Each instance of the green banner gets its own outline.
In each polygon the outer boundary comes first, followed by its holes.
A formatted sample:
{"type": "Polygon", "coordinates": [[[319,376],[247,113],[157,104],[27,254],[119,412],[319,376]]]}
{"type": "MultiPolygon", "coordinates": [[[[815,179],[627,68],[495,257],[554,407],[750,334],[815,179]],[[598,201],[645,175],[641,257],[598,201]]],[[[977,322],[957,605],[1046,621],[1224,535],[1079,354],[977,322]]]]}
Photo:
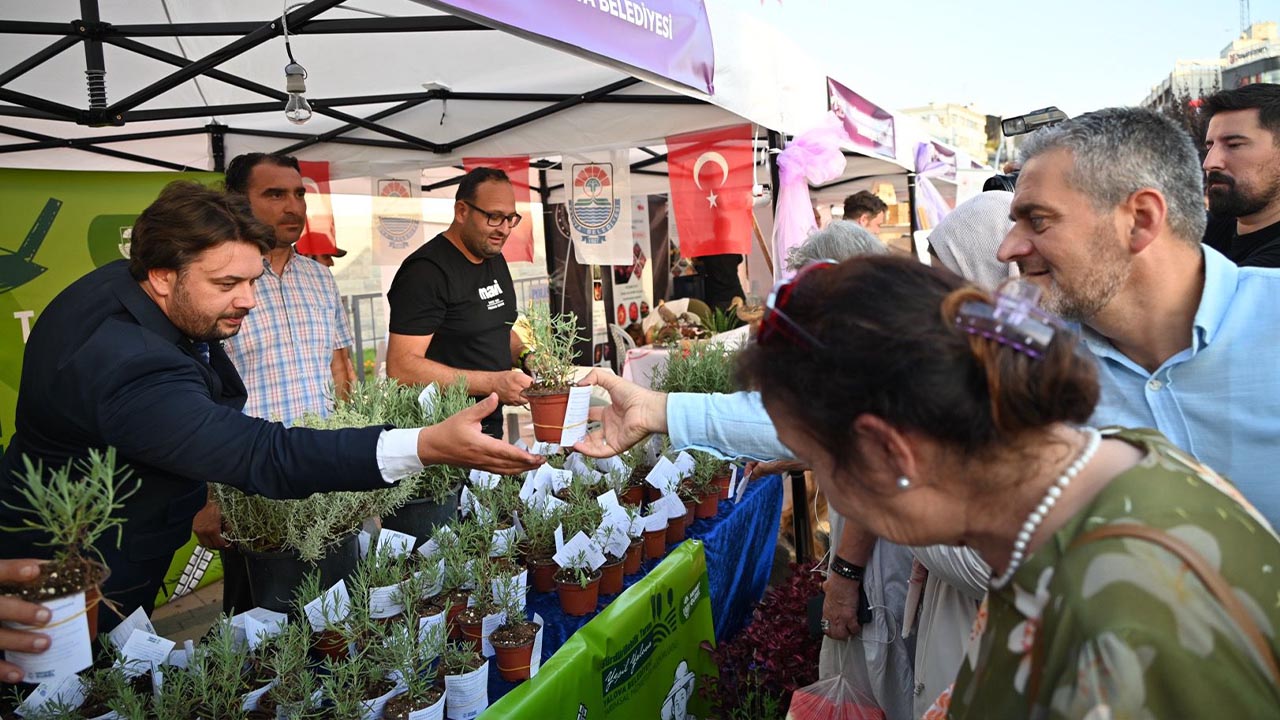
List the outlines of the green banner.
{"type": "Polygon", "coordinates": [[[520,685],[489,708],[481,718],[577,718],[630,720],[637,717],[682,720],[706,716],[706,703],[698,697],[699,684],[716,670],[709,653],[701,649],[703,642],[715,643],[705,555],[701,541],[686,541],[644,578],[629,588],[577,632],[545,663],[536,677],[520,685]]]}
{"type": "MultiPolygon", "coordinates": [[[[127,258],[132,224],[139,213],[154,200],[165,185],[176,180],[189,180],[211,185],[223,181],[219,173],[133,172],[87,172],[15,169],[0,169],[0,197],[4,197],[4,212],[0,214],[0,438],[0,452],[7,446],[14,430],[14,419],[26,336],[47,304],[62,290],[89,271],[116,259],[127,258]]],[[[207,560],[192,562],[192,553],[184,548],[174,559],[173,581],[161,592],[161,603],[179,586],[192,589],[221,577],[221,567],[209,568],[207,560]],[[181,578],[190,565],[205,571],[192,585],[189,570],[185,584],[181,578]]]]}

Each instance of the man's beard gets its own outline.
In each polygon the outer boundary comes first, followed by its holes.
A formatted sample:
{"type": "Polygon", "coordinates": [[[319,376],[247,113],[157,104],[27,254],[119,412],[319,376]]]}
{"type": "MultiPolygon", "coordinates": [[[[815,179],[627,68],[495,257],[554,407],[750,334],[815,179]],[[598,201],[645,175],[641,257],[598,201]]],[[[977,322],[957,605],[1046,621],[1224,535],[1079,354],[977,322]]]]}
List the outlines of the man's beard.
{"type": "Polygon", "coordinates": [[[1270,178],[1263,192],[1251,192],[1249,187],[1241,187],[1237,180],[1217,171],[1213,171],[1206,174],[1207,195],[1210,212],[1215,216],[1236,218],[1250,216],[1263,211],[1280,193],[1280,173],[1270,178]],[[1222,183],[1226,186],[1214,186],[1213,183],[1222,183]]]}
{"type": "Polygon", "coordinates": [[[217,323],[224,318],[242,318],[249,314],[247,310],[223,315],[211,316],[200,312],[195,306],[186,290],[185,281],[181,279],[175,287],[171,302],[169,304],[169,320],[189,338],[194,341],[213,342],[228,338],[236,334],[240,329],[223,330],[217,323]]]}
{"type": "Polygon", "coordinates": [[[1079,276],[1068,287],[1059,282],[1060,274],[1055,270],[1050,276],[1051,282],[1044,295],[1043,304],[1045,310],[1065,319],[1088,324],[1115,296],[1128,278],[1130,271],[1130,259],[1119,239],[1113,225],[1104,218],[1090,234],[1090,251],[1087,256],[1089,261],[1079,276]]]}
{"type": "Polygon", "coordinates": [[[463,235],[463,242],[467,249],[476,256],[482,259],[488,259],[501,254],[501,246],[495,251],[489,244],[489,232],[475,236],[463,235]]]}

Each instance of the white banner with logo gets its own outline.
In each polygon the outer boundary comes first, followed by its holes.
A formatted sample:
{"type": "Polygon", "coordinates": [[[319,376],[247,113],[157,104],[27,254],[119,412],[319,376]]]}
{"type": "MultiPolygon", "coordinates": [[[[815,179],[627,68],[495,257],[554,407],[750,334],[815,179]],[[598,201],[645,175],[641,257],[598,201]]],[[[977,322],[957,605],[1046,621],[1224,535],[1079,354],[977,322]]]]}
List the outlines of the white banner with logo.
{"type": "Polygon", "coordinates": [[[583,265],[631,265],[633,261],[628,151],[623,149],[583,153],[564,152],[562,156],[562,175],[567,198],[566,205],[576,260],[583,265]]]}
{"type": "Polygon", "coordinates": [[[425,242],[422,213],[422,203],[418,196],[418,181],[406,177],[399,178],[383,178],[374,180],[372,210],[373,228],[373,260],[375,265],[393,266],[398,267],[405,258],[425,242]]]}

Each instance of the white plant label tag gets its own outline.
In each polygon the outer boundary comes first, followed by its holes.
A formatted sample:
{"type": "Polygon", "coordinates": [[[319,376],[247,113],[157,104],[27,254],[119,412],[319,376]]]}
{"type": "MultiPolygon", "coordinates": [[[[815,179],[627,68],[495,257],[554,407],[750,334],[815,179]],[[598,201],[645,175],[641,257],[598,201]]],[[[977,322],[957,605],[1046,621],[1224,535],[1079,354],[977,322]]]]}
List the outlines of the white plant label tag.
{"type": "Polygon", "coordinates": [[[55,703],[72,708],[77,708],[83,704],[87,691],[87,684],[80,676],[72,674],[59,681],[41,683],[14,712],[21,717],[38,710],[46,705],[55,703]]]}
{"type": "Polygon", "coordinates": [[[656,506],[652,506],[654,511],[650,514],[643,517],[645,531],[650,532],[665,530],[668,524],[668,519],[665,512],[662,508],[656,506]]]}
{"type": "Polygon", "coordinates": [[[445,694],[442,693],[439,699],[434,705],[421,709],[410,712],[408,716],[408,720],[444,720],[444,715],[446,700],[445,694]]]}
{"type": "Polygon", "coordinates": [[[594,571],[603,565],[606,559],[596,543],[580,530],[569,540],[565,542],[555,554],[553,558],[561,568],[579,567],[579,555],[589,570],[594,571]]]}
{"type": "Polygon", "coordinates": [[[142,608],[139,607],[109,633],[109,638],[113,646],[117,649],[122,649],[129,639],[136,630],[152,634],[156,634],[154,626],[142,608]]]}
{"type": "Polygon", "coordinates": [[[735,474],[736,482],[734,482],[733,499],[734,504],[737,504],[743,497],[748,483],[748,479],[744,471],[740,468],[735,468],[735,474]]]}
{"type": "Polygon", "coordinates": [[[417,398],[426,415],[430,416],[435,413],[436,402],[439,391],[437,383],[433,382],[423,389],[417,398]]]}
{"type": "Polygon", "coordinates": [[[125,674],[131,677],[138,675],[150,669],[151,663],[159,663],[166,659],[177,643],[173,641],[144,631],[135,631],[120,650],[125,674]]]}
{"type": "Polygon", "coordinates": [[[370,590],[369,611],[370,617],[374,619],[385,619],[400,615],[404,609],[401,603],[399,584],[377,587],[370,590]]]}
{"type": "Polygon", "coordinates": [[[350,610],[350,597],[343,579],[338,582],[315,599],[306,604],[304,611],[314,632],[322,632],[328,627],[339,623],[346,618],[350,610]]]}
{"type": "Polygon", "coordinates": [[[574,386],[568,389],[568,404],[564,409],[564,428],[561,432],[561,447],[573,447],[573,444],[586,436],[586,415],[591,408],[591,386],[574,386]]]}
{"type": "Polygon", "coordinates": [[[668,519],[682,518],[687,514],[687,510],[684,504],[676,493],[672,492],[663,495],[653,504],[657,507],[661,508],[666,514],[668,519]]]}
{"type": "Polygon", "coordinates": [[[501,476],[482,470],[472,469],[469,474],[469,479],[472,485],[478,489],[491,490],[497,486],[501,480],[501,476]]]}
{"type": "Polygon", "coordinates": [[[24,671],[23,682],[32,684],[59,683],[92,664],[92,653],[85,610],[85,595],[81,592],[72,595],[41,603],[52,614],[49,621],[45,627],[34,627],[11,621],[5,621],[2,626],[18,630],[29,630],[45,634],[50,640],[50,647],[41,653],[26,653],[13,650],[5,650],[5,659],[24,671]]]}
{"type": "Polygon", "coordinates": [[[449,675],[445,676],[447,703],[446,713],[449,720],[473,720],[488,707],[488,660],[477,669],[460,675],[449,675]]]}
{"type": "Polygon", "coordinates": [[[543,632],[545,621],[540,615],[535,613],[533,617],[533,622],[537,624],[539,628],[534,641],[531,657],[530,678],[536,676],[540,668],[543,642],[543,632]]]}
{"type": "Polygon", "coordinates": [[[505,622],[506,616],[505,612],[500,611],[485,616],[482,620],[482,655],[487,658],[494,656],[495,652],[490,640],[491,633],[505,622]]]}
{"type": "Polygon", "coordinates": [[[416,543],[416,537],[412,535],[383,527],[379,532],[375,551],[389,550],[390,557],[400,558],[411,553],[416,543]]]}
{"type": "Polygon", "coordinates": [[[259,702],[264,695],[275,685],[276,681],[272,680],[271,682],[244,695],[242,702],[242,711],[248,712],[257,710],[259,702]]]}
{"type": "Polygon", "coordinates": [[[646,483],[657,489],[667,493],[674,491],[681,478],[678,470],[674,464],[665,457],[661,456],[645,478],[646,483]]]}
{"type": "Polygon", "coordinates": [[[694,473],[696,463],[694,458],[686,451],[681,451],[677,456],[674,463],[682,479],[689,477],[694,473]]]}
{"type": "Polygon", "coordinates": [[[622,460],[621,458],[615,455],[607,458],[601,458],[595,459],[596,468],[601,471],[610,474],[616,474],[629,475],[630,470],[622,460]]]}

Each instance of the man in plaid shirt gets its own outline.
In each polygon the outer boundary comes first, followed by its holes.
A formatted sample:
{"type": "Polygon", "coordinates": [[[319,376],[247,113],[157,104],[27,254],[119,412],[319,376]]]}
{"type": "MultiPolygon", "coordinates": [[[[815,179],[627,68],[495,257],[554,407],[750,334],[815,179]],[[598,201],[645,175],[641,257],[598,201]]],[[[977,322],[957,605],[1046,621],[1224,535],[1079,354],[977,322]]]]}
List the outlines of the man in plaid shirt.
{"type": "MultiPolygon", "coordinates": [[[[226,168],[226,190],[247,196],[255,217],[275,230],[276,245],[264,258],[264,271],[253,289],[257,305],[245,319],[240,333],[224,341],[224,349],[243,379],[248,397],[243,411],[248,415],[291,424],[306,413],[327,415],[332,406],[331,397],[344,395],[356,378],[349,352],[352,336],[336,283],[327,267],[295,252],[294,245],[306,226],[305,190],[297,161],[293,156],[252,153],[235,157],[226,168]]],[[[224,611],[231,613],[245,611],[253,606],[240,554],[234,551],[221,533],[222,525],[219,507],[211,498],[192,525],[203,546],[222,551],[224,574],[224,611]]]]}

